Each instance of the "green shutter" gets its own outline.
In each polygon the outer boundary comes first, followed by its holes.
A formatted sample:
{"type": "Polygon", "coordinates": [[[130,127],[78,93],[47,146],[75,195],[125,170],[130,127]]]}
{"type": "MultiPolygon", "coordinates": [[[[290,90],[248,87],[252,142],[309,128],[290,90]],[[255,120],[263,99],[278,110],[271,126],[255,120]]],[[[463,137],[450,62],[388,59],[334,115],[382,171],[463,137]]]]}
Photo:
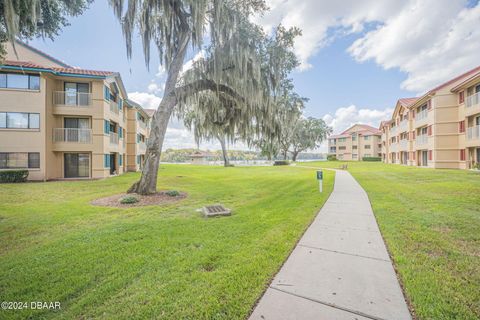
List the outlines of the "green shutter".
{"type": "Polygon", "coordinates": [[[109,86],[108,88],[105,84],[104,89],[104,99],[108,101],[110,100],[110,91],[109,86]]]}
{"type": "Polygon", "coordinates": [[[104,132],[105,134],[109,134],[110,132],[110,124],[108,120],[104,120],[104,132]]]}
{"type": "Polygon", "coordinates": [[[119,166],[122,166],[122,156],[120,153],[118,158],[119,160],[119,166]]]}
{"type": "Polygon", "coordinates": [[[121,126],[119,126],[119,138],[122,138],[123,136],[123,131],[121,126]]]}
{"type": "Polygon", "coordinates": [[[104,167],[106,168],[110,167],[110,154],[105,154],[104,157],[104,167]]]}

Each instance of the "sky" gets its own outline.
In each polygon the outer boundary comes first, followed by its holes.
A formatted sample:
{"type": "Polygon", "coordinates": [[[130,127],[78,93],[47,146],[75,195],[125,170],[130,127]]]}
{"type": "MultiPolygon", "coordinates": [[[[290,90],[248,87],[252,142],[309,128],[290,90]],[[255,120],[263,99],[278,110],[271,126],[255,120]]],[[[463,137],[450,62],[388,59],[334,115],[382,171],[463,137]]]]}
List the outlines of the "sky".
{"type": "MultiPolygon", "coordinates": [[[[302,35],[296,39],[294,50],[301,62],[300,66],[292,75],[297,93],[309,99],[305,111],[305,115],[324,119],[337,134],[355,123],[363,123],[378,127],[380,121],[390,117],[397,99],[416,96],[453,77],[480,65],[480,7],[479,0],[305,0],[266,0],[270,10],[261,16],[254,17],[254,21],[264,27],[267,32],[280,23],[288,27],[297,25],[302,31],[302,35]]],[[[76,67],[120,72],[130,98],[146,108],[156,108],[162,97],[165,73],[154,53],[148,69],[145,65],[140,38],[135,37],[132,59],[127,59],[125,45],[120,26],[106,0],[96,0],[82,16],[70,19],[70,24],[53,40],[36,39],[29,42],[33,46],[76,67]]],[[[168,128],[164,148],[185,148],[196,147],[193,137],[178,120],[173,119],[168,128]]],[[[202,143],[201,148],[219,149],[220,145],[214,142],[202,143]]],[[[243,150],[244,145],[239,144],[229,147],[243,150]]],[[[324,143],[317,151],[327,151],[324,143]]],[[[196,53],[192,52],[186,61],[193,59],[196,53]]]]}

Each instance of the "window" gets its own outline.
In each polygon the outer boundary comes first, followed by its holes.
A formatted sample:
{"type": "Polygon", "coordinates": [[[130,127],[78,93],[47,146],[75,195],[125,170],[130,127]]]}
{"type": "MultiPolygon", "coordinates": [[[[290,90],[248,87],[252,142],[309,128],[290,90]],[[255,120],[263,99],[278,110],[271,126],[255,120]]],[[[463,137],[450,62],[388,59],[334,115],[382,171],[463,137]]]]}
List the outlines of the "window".
{"type": "Polygon", "coordinates": [[[459,124],[459,131],[460,133],[464,133],[465,131],[465,121],[460,121],[459,124]]]}
{"type": "Polygon", "coordinates": [[[352,154],[352,159],[358,159],[358,154],[352,154]]]}
{"type": "Polygon", "coordinates": [[[23,168],[40,168],[40,154],[35,152],[31,153],[25,152],[16,152],[12,153],[0,153],[0,169],[23,168]]]}
{"type": "Polygon", "coordinates": [[[464,102],[464,91],[460,91],[462,92],[459,92],[459,102],[460,104],[464,102]]]}
{"type": "Polygon", "coordinates": [[[352,135],[352,141],[356,141],[357,140],[357,136],[356,135],[352,135]]]}
{"type": "Polygon", "coordinates": [[[461,149],[463,150],[460,150],[460,159],[461,161],[465,161],[466,157],[465,149],[461,149]]]}
{"type": "Polygon", "coordinates": [[[72,105],[89,106],[89,85],[90,84],[86,83],[64,82],[65,100],[65,105],[72,105]]]}
{"type": "Polygon", "coordinates": [[[369,149],[372,147],[370,145],[366,145],[365,144],[364,149],[369,149]]]}
{"type": "Polygon", "coordinates": [[[364,139],[366,141],[370,140],[370,136],[365,136],[364,139]]]}
{"type": "Polygon", "coordinates": [[[365,154],[364,157],[371,157],[371,154],[365,154]]]}
{"type": "Polygon", "coordinates": [[[0,88],[22,89],[35,90],[40,90],[40,79],[38,75],[34,75],[15,73],[0,73],[0,88]]]}
{"type": "Polygon", "coordinates": [[[39,129],[40,125],[40,115],[37,113],[27,113],[5,112],[0,112],[0,128],[15,129],[39,129]]]}
{"type": "Polygon", "coordinates": [[[346,138],[338,138],[338,142],[346,142],[346,138]]]}
{"type": "Polygon", "coordinates": [[[355,145],[353,146],[352,147],[353,150],[357,150],[357,146],[355,145]]]}
{"type": "Polygon", "coordinates": [[[339,150],[346,150],[346,147],[345,146],[341,146],[340,145],[339,150]]]}

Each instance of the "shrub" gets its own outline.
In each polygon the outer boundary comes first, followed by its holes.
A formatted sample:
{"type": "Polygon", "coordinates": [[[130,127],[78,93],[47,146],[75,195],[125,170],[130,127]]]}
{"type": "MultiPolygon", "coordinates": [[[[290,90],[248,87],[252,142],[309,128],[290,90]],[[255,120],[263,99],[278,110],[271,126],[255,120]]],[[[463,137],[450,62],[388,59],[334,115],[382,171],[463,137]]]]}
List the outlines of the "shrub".
{"type": "Polygon", "coordinates": [[[5,171],[0,171],[0,182],[5,183],[11,183],[24,182],[26,181],[29,174],[29,170],[7,170],[5,171]]]}
{"type": "Polygon", "coordinates": [[[128,196],[126,196],[120,199],[120,203],[123,204],[133,204],[139,202],[139,199],[137,197],[130,195],[128,196]]]}
{"type": "Polygon", "coordinates": [[[381,161],[381,157],[364,157],[363,156],[362,161],[371,161],[376,162],[381,161]]]}
{"type": "Polygon", "coordinates": [[[291,163],[287,160],[275,160],[273,165],[276,166],[288,165],[291,163]]]}
{"type": "Polygon", "coordinates": [[[473,164],[473,167],[471,168],[475,169],[480,170],[480,162],[473,164]]]}
{"type": "Polygon", "coordinates": [[[176,197],[180,195],[180,193],[178,191],[174,190],[168,190],[170,191],[166,191],[165,194],[169,195],[167,196],[176,197]]]}
{"type": "Polygon", "coordinates": [[[336,155],[332,155],[334,154],[330,155],[327,155],[327,160],[330,161],[337,161],[336,155]]]}

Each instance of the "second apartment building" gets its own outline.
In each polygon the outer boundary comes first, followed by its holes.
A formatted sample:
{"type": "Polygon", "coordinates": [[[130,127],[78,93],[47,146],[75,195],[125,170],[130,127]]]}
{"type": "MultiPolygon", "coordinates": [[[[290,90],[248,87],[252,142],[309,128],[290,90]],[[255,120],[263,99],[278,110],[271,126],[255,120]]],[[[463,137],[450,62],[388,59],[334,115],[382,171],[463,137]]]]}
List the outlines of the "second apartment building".
{"type": "Polygon", "coordinates": [[[476,166],[480,161],[480,66],[446,82],[429,91],[421,97],[404,99],[398,101],[391,119],[382,123],[380,127],[382,134],[382,157],[385,162],[390,163],[438,168],[470,169],[476,166]]]}
{"type": "Polygon", "coordinates": [[[381,131],[371,126],[361,124],[357,124],[337,135],[328,136],[328,155],[335,155],[338,160],[346,160],[359,161],[366,157],[381,157],[381,131]]]}
{"type": "MultiPolygon", "coordinates": [[[[101,178],[123,173],[130,169],[134,170],[140,167],[128,167],[129,154],[127,144],[128,135],[140,133],[144,136],[144,141],[148,136],[147,130],[148,116],[139,105],[129,101],[120,75],[115,72],[88,70],[74,68],[21,42],[16,43],[17,54],[13,53],[12,47],[7,45],[7,59],[0,67],[0,170],[25,168],[29,170],[29,180],[43,180],[77,178],[101,178]],[[129,118],[134,116],[137,122],[137,113],[144,116],[145,130],[135,127],[135,132],[128,131],[129,118]]],[[[142,153],[141,149],[135,149],[135,158],[142,153]]]]}

